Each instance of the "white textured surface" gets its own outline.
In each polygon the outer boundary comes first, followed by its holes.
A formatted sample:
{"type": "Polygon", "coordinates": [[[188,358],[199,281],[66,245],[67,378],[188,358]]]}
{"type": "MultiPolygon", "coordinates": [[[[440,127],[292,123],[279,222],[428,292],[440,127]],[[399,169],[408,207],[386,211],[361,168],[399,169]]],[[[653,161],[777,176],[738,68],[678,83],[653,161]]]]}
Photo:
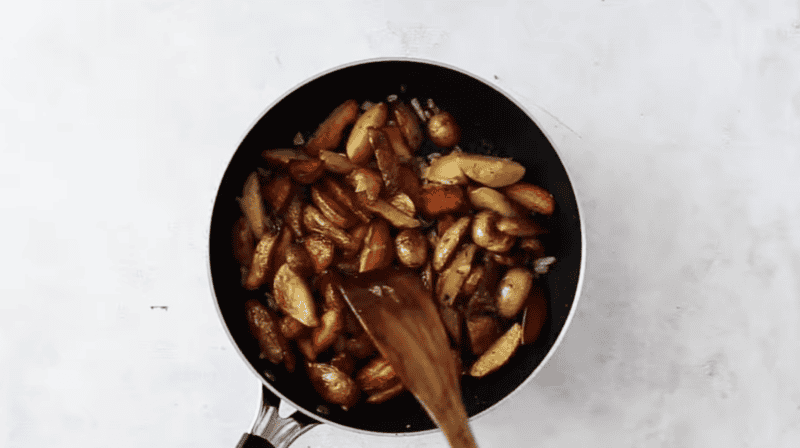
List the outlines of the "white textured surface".
{"type": "MultiPolygon", "coordinates": [[[[229,157],[250,124],[279,95],[315,73],[352,60],[384,56],[419,56],[457,65],[497,84],[530,108],[560,150],[582,201],[588,241],[586,282],[578,313],[558,353],[531,384],[495,411],[472,424],[481,447],[795,447],[800,446],[800,36],[800,11],[797,1],[693,0],[667,2],[620,0],[417,2],[275,3],[147,0],[136,2],[15,2],[0,13],[0,204],[2,245],[0,251],[0,447],[54,446],[233,446],[250,424],[258,402],[258,384],[232,349],[214,310],[206,272],[206,233],[215,191],[229,157]]],[[[298,440],[296,447],[445,446],[439,434],[408,438],[367,437],[320,426],[298,440]]]]}

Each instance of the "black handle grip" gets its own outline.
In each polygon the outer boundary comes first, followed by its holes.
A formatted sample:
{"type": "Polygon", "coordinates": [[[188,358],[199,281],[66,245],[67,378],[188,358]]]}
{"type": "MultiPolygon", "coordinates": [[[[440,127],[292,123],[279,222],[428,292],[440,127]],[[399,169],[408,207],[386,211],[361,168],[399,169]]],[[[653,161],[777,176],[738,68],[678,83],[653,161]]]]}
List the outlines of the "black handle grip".
{"type": "Polygon", "coordinates": [[[236,447],[237,448],[275,448],[270,442],[263,438],[249,433],[244,433],[242,437],[236,447]]]}

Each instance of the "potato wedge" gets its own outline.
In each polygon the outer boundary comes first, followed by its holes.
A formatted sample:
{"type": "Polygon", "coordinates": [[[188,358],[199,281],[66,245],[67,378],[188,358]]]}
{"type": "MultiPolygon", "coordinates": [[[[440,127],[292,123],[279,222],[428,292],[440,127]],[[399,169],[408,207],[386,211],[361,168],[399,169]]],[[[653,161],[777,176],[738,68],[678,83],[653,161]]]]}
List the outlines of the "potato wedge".
{"type": "Polygon", "coordinates": [[[427,122],[427,132],[429,137],[433,143],[440,147],[452,147],[459,143],[461,133],[460,128],[450,113],[442,111],[434,114],[427,122]]]}
{"type": "Polygon", "coordinates": [[[463,152],[455,150],[446,155],[438,157],[432,160],[430,165],[424,174],[424,176],[428,181],[445,185],[465,185],[469,182],[467,177],[460,168],[459,158],[463,152]]]}
{"type": "Polygon", "coordinates": [[[381,129],[386,135],[391,147],[400,163],[409,163],[414,157],[413,152],[406,142],[400,129],[395,126],[386,126],[381,129]]]}
{"type": "Polygon", "coordinates": [[[398,180],[400,190],[408,195],[419,209],[420,202],[421,184],[419,178],[409,166],[401,165],[398,170],[399,179],[398,180]]]}
{"type": "Polygon", "coordinates": [[[345,175],[358,168],[359,166],[351,161],[345,154],[324,150],[319,152],[319,157],[327,171],[338,174],[345,174],[345,175]]]}
{"type": "Polygon", "coordinates": [[[444,214],[462,211],[466,208],[467,202],[465,198],[463,188],[457,185],[446,185],[430,184],[423,187],[420,192],[419,199],[419,205],[422,212],[426,217],[431,218],[444,214]]]}
{"type": "Polygon", "coordinates": [[[283,211],[284,206],[288,204],[289,200],[295,193],[297,189],[291,178],[289,176],[279,175],[264,186],[262,190],[262,195],[270,204],[274,212],[279,213],[283,211]]]}
{"type": "Polygon", "coordinates": [[[318,355],[328,349],[336,340],[342,332],[343,326],[343,317],[340,309],[333,308],[326,311],[322,314],[320,326],[312,329],[311,338],[313,350],[318,355]]]}
{"type": "Polygon", "coordinates": [[[289,205],[285,214],[285,221],[296,238],[302,238],[304,234],[303,227],[303,214],[304,204],[299,194],[293,197],[289,205]]]}
{"type": "Polygon", "coordinates": [[[428,247],[427,240],[418,229],[404,229],[399,232],[395,239],[395,248],[398,260],[404,265],[410,268],[417,268],[422,266],[427,262],[428,247]]]}
{"type": "Polygon", "coordinates": [[[468,243],[456,253],[448,267],[441,272],[436,285],[436,295],[439,302],[452,306],[455,300],[458,296],[464,282],[471,271],[472,265],[477,249],[476,244],[468,243]]]}
{"type": "Polygon", "coordinates": [[[334,256],[334,244],[332,240],[325,236],[318,233],[312,233],[305,238],[303,243],[311,259],[313,270],[315,273],[319,274],[326,270],[332,264],[334,256]]]}
{"type": "Polygon", "coordinates": [[[482,377],[494,372],[507,363],[516,351],[520,344],[521,340],[522,329],[520,323],[515,323],[512,327],[507,330],[487,351],[483,353],[477,361],[470,367],[469,374],[474,377],[482,377]]]}
{"type": "Polygon", "coordinates": [[[273,165],[282,166],[286,166],[295,161],[307,161],[311,159],[305,152],[300,149],[295,148],[293,149],[275,149],[262,151],[262,157],[268,162],[273,165]]]}
{"type": "Polygon", "coordinates": [[[396,194],[389,199],[389,203],[393,206],[412,218],[416,215],[416,207],[413,201],[408,194],[401,192],[396,194]]]}
{"type": "Polygon", "coordinates": [[[436,271],[441,271],[445,266],[463,238],[469,230],[472,218],[469,216],[464,216],[458,220],[451,226],[447,230],[439,239],[436,245],[432,256],[433,268],[436,271]]]}
{"type": "Polygon", "coordinates": [[[365,223],[369,222],[372,216],[361,204],[355,192],[345,187],[340,183],[329,177],[323,178],[323,184],[326,191],[339,203],[346,207],[348,211],[365,223]]]}
{"type": "Polygon", "coordinates": [[[470,342],[470,347],[473,354],[479,356],[486,352],[493,343],[497,340],[500,335],[496,319],[492,316],[488,315],[478,315],[467,320],[467,329],[470,342]]]}
{"type": "Polygon", "coordinates": [[[283,336],[288,340],[293,340],[297,338],[306,333],[308,327],[307,327],[299,321],[291,316],[287,315],[280,319],[279,326],[280,331],[283,336]]]}
{"type": "Polygon", "coordinates": [[[349,230],[349,234],[354,243],[353,248],[343,249],[341,253],[343,260],[350,260],[357,257],[361,252],[363,246],[363,242],[369,228],[369,224],[360,224],[349,230]]]}
{"type": "Polygon", "coordinates": [[[334,225],[342,229],[347,229],[356,224],[358,220],[346,207],[339,203],[327,192],[316,186],[311,186],[311,195],[312,201],[326,218],[334,225]]]}
{"type": "Polygon", "coordinates": [[[296,181],[307,185],[316,181],[325,173],[325,166],[321,160],[317,158],[304,161],[295,161],[290,163],[288,169],[290,174],[296,181]]]}
{"type": "Polygon", "coordinates": [[[303,244],[297,243],[293,243],[288,246],[285,253],[285,259],[284,263],[288,265],[290,269],[300,276],[303,277],[309,277],[314,271],[314,267],[313,262],[308,252],[303,244]]]}
{"type": "Polygon", "coordinates": [[[525,237],[535,236],[548,233],[548,230],[536,222],[527,218],[517,217],[503,217],[496,222],[497,229],[503,233],[514,236],[525,237]]]}
{"type": "Polygon", "coordinates": [[[373,149],[378,168],[381,174],[384,184],[385,189],[390,196],[396,194],[399,188],[399,161],[392,148],[385,133],[381,129],[370,128],[368,131],[368,138],[373,149]]]}
{"type": "Polygon", "coordinates": [[[253,172],[248,177],[245,183],[240,204],[241,208],[248,220],[251,228],[256,240],[260,241],[266,231],[266,223],[267,219],[261,194],[261,189],[257,172],[253,172]]]}
{"type": "Polygon", "coordinates": [[[303,223],[306,229],[311,232],[317,232],[327,237],[332,240],[334,244],[345,249],[352,249],[356,244],[347,232],[331,223],[317,208],[311,205],[306,205],[303,210],[303,223]]]}
{"type": "Polygon", "coordinates": [[[316,156],[325,150],[329,150],[337,148],[341,142],[344,130],[347,126],[355,122],[358,116],[358,104],[354,99],[349,99],[334,109],[331,113],[318,127],[315,132],[306,145],[306,151],[311,155],[316,156]]]}
{"type": "Polygon", "coordinates": [[[509,198],[530,210],[545,215],[551,215],[555,208],[555,201],[552,195],[548,191],[541,187],[532,184],[521,182],[507,187],[504,192],[509,198]]]}
{"type": "Polygon", "coordinates": [[[377,391],[373,393],[367,397],[366,402],[370,404],[379,404],[384,402],[399,395],[406,390],[402,383],[398,383],[386,389],[377,391]]]}
{"type": "Polygon", "coordinates": [[[369,128],[379,128],[383,127],[386,121],[388,113],[388,108],[386,104],[382,102],[375,105],[362,114],[356,121],[346,143],[346,152],[351,161],[357,164],[362,165],[366,163],[372,155],[372,149],[369,142],[368,131],[369,128]]]}
{"type": "Polygon", "coordinates": [[[469,200],[475,208],[492,210],[504,217],[519,218],[520,214],[517,206],[516,206],[500,192],[488,187],[481,187],[473,189],[469,193],[469,200]]]}
{"type": "Polygon", "coordinates": [[[463,154],[458,158],[461,169],[467,177],[488,187],[497,188],[503,187],[514,184],[524,177],[525,169],[523,165],[509,159],[475,154],[463,154]]]}
{"type": "Polygon", "coordinates": [[[320,323],[318,318],[314,301],[311,291],[304,279],[292,270],[287,262],[278,269],[273,282],[273,294],[278,305],[285,313],[293,317],[308,327],[317,327],[320,323]]]}
{"type": "Polygon", "coordinates": [[[500,282],[498,288],[496,296],[496,302],[499,316],[508,319],[513,319],[522,309],[529,295],[533,282],[533,274],[526,268],[515,267],[508,270],[500,282]]]}
{"type": "Polygon", "coordinates": [[[547,302],[545,296],[545,292],[541,285],[535,283],[531,289],[523,315],[522,320],[523,331],[522,336],[522,344],[527,344],[535,342],[539,335],[544,325],[547,315],[547,302]]]}
{"type": "Polygon", "coordinates": [[[499,217],[495,212],[488,210],[484,210],[475,215],[472,227],[472,239],[478,245],[490,251],[500,253],[504,253],[509,251],[515,242],[515,237],[499,232],[496,227],[496,223],[499,217]]]}
{"type": "Polygon", "coordinates": [[[329,364],[321,363],[308,363],[307,366],[308,375],[314,388],[324,400],[330,403],[339,405],[346,409],[355,405],[358,400],[359,394],[359,390],[354,380],[337,368],[329,364]]]}
{"type": "Polygon", "coordinates": [[[470,297],[476,292],[478,287],[480,283],[483,279],[485,274],[485,266],[480,264],[472,267],[471,271],[467,277],[464,281],[460,294],[465,297],[470,297]]]}
{"type": "Polygon", "coordinates": [[[372,202],[365,200],[361,201],[362,205],[369,210],[379,215],[388,221],[395,227],[403,229],[415,228],[421,226],[420,222],[382,199],[379,198],[372,202]]]}
{"type": "Polygon", "coordinates": [[[284,358],[284,353],[289,350],[285,340],[280,332],[278,322],[276,316],[265,306],[255,299],[250,299],[245,304],[246,317],[248,322],[251,333],[255,337],[259,344],[260,350],[260,358],[269,360],[272,364],[278,364],[282,362],[284,358]]]}
{"type": "Polygon", "coordinates": [[[356,373],[355,380],[360,389],[365,392],[369,393],[388,388],[401,381],[399,377],[392,366],[386,358],[380,356],[373,359],[365,366],[356,373]]]}
{"type": "Polygon", "coordinates": [[[346,177],[347,182],[354,190],[357,196],[364,199],[369,203],[373,202],[377,200],[382,188],[382,178],[380,174],[368,168],[360,168],[353,171],[346,177]]]}
{"type": "Polygon", "coordinates": [[[340,289],[341,283],[341,278],[334,270],[330,270],[323,273],[318,277],[317,288],[320,292],[324,300],[323,307],[326,310],[343,310],[348,306],[342,296],[340,289]]]}
{"type": "Polygon", "coordinates": [[[405,140],[412,152],[417,151],[421,145],[424,137],[416,114],[404,103],[398,102],[393,105],[393,111],[395,120],[405,140]]]}
{"type": "Polygon", "coordinates": [[[371,223],[364,240],[363,246],[359,260],[359,272],[363,273],[388,267],[394,257],[393,243],[389,228],[385,221],[381,220],[376,220],[371,223]]]}
{"type": "Polygon", "coordinates": [[[253,290],[257,289],[267,281],[267,275],[272,259],[276,241],[278,240],[278,234],[265,234],[258,243],[255,249],[247,278],[245,282],[244,287],[249,290],[253,290]]]}

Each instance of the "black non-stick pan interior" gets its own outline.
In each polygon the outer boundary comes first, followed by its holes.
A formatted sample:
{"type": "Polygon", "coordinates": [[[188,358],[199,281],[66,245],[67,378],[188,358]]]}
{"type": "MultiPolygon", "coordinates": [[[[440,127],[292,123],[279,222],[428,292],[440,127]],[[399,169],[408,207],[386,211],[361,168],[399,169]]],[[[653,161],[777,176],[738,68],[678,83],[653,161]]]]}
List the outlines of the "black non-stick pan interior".
{"type": "MultiPolygon", "coordinates": [[[[546,278],[550,314],[539,338],[535,343],[522,347],[509,363],[497,372],[479,380],[463,376],[463,401],[470,416],[480,413],[505,397],[525,381],[542,361],[563,329],[575,298],[580,275],[582,251],[580,218],[574,192],[562,163],[550,143],[530,117],[513,102],[485,83],[456,70],[429,63],[401,60],[368,62],[341,68],[316,78],[293,91],[268,110],[249,132],[233,156],[221,182],[213,212],[210,233],[210,264],[213,287],[222,317],[236,345],[264,382],[295,405],[323,420],[358,430],[392,433],[425,431],[435,427],[413,396],[407,394],[380,405],[360,404],[347,411],[325,404],[310,386],[301,365],[293,374],[258,358],[258,347],[246,324],[243,305],[249,298],[263,298],[263,293],[246,291],[241,286],[241,274],[231,249],[231,230],[241,213],[235,198],[240,196],[246,177],[259,166],[267,168],[260,155],[263,149],[291,147],[294,135],[299,131],[308,134],[337,106],[348,99],[382,101],[390,94],[397,94],[403,99],[432,97],[440,108],[451,113],[462,128],[461,146],[465,151],[511,157],[527,167],[525,181],[542,186],[554,195],[558,207],[547,223],[552,232],[545,242],[548,255],[555,255],[558,261],[546,278]]],[[[431,145],[420,150],[422,156],[436,149],[431,145]]]]}

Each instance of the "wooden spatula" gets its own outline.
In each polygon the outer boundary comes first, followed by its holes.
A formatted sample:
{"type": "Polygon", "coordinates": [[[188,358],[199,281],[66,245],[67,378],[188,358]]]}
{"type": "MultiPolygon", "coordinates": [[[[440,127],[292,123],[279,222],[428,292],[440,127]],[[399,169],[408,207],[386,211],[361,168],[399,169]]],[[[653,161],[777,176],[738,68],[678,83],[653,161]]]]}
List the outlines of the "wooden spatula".
{"type": "Polygon", "coordinates": [[[342,293],[351,308],[375,343],[377,348],[392,365],[407,389],[411,391],[445,435],[451,447],[478,448],[469,427],[467,416],[461,397],[459,375],[456,364],[456,355],[451,349],[446,331],[433,300],[431,292],[426,290],[418,274],[404,270],[387,269],[379,272],[346,279],[343,283],[342,293]]]}

